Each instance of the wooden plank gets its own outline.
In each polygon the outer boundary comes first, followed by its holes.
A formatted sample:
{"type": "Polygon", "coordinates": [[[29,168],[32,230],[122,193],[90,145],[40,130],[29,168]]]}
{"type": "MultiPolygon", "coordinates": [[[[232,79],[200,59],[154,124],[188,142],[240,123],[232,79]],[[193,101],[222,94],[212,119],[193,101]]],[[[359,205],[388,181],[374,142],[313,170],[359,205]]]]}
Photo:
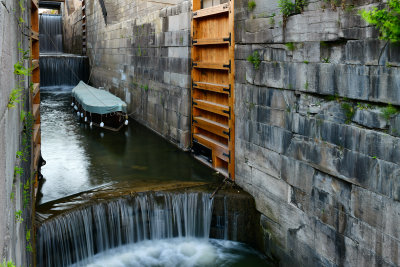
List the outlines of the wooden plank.
{"type": "Polygon", "coordinates": [[[230,40],[225,40],[230,37],[225,37],[227,38],[207,38],[197,39],[193,39],[193,44],[194,46],[209,45],[223,45],[231,43],[228,41],[230,40]]]}
{"type": "Polygon", "coordinates": [[[213,113],[228,117],[230,117],[230,110],[229,106],[219,104],[214,102],[203,100],[198,99],[194,99],[193,102],[194,109],[195,108],[205,110],[213,113]]]}
{"type": "Polygon", "coordinates": [[[40,86],[39,85],[41,84],[37,83],[34,83],[32,87],[32,98],[36,98],[35,97],[39,91],[40,86]]]}
{"type": "Polygon", "coordinates": [[[223,4],[211,7],[198,10],[193,12],[193,19],[204,18],[210,16],[212,16],[225,13],[230,11],[230,7],[229,3],[224,3],[226,4],[223,4]]]}
{"type": "Polygon", "coordinates": [[[228,125],[225,125],[212,120],[202,117],[194,117],[193,120],[195,126],[203,129],[210,132],[225,138],[229,138],[229,129],[228,125]]]}
{"type": "Polygon", "coordinates": [[[34,70],[38,68],[39,68],[39,60],[38,59],[34,59],[33,61],[32,59],[32,70],[34,70]]]}
{"type": "Polygon", "coordinates": [[[39,144],[40,142],[39,138],[40,136],[40,124],[35,124],[33,127],[33,141],[35,144],[39,144]]]}
{"type": "Polygon", "coordinates": [[[229,63],[222,63],[204,62],[193,62],[193,67],[196,68],[212,69],[221,70],[230,70],[229,65],[229,63]]]}
{"type": "Polygon", "coordinates": [[[226,161],[227,162],[229,162],[229,158],[226,156],[229,155],[229,150],[227,146],[213,139],[201,134],[194,134],[193,137],[195,139],[200,143],[205,146],[211,149],[215,152],[218,157],[226,161]]]}
{"type": "Polygon", "coordinates": [[[196,81],[197,82],[193,82],[193,88],[203,90],[220,93],[223,94],[230,94],[230,90],[228,85],[211,83],[206,82],[202,82],[196,81]]]}
{"type": "Polygon", "coordinates": [[[40,104],[33,104],[32,110],[32,114],[35,120],[39,117],[40,108],[40,104]]]}
{"type": "Polygon", "coordinates": [[[35,31],[31,30],[31,38],[34,40],[39,41],[39,33],[35,31]]]}
{"type": "Polygon", "coordinates": [[[37,171],[39,166],[38,167],[40,156],[41,150],[41,146],[40,144],[36,144],[34,147],[34,150],[33,155],[34,153],[33,162],[33,166],[35,171],[37,171]]]}

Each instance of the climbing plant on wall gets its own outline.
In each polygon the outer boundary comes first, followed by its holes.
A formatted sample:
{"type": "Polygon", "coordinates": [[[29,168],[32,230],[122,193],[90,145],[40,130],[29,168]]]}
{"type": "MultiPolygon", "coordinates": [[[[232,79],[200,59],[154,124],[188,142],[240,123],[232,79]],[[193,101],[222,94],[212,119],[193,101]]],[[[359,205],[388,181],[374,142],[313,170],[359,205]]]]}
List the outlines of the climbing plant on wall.
{"type": "Polygon", "coordinates": [[[374,25],[379,30],[381,39],[386,40],[393,42],[400,42],[400,0],[389,0],[388,6],[386,8],[378,10],[378,8],[375,8],[369,11],[365,10],[360,11],[362,18],[370,24],[374,25]]]}

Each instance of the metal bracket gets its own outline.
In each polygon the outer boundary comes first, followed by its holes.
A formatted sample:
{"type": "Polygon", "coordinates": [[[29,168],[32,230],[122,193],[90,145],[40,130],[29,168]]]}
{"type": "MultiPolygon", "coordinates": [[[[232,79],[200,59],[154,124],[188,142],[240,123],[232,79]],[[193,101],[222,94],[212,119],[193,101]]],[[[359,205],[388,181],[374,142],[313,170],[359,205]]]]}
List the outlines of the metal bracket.
{"type": "Polygon", "coordinates": [[[197,63],[193,62],[192,63],[192,67],[197,66],[197,63]]]}
{"type": "Polygon", "coordinates": [[[229,107],[229,111],[225,110],[223,110],[223,113],[225,113],[229,115],[229,119],[231,119],[231,107],[229,107]]]}
{"type": "Polygon", "coordinates": [[[228,132],[227,131],[223,131],[223,134],[228,135],[230,141],[230,128],[228,132]]]}
{"type": "Polygon", "coordinates": [[[224,64],[223,67],[225,68],[229,68],[229,72],[231,72],[231,60],[229,60],[229,64],[224,64]]]}
{"type": "Polygon", "coordinates": [[[224,93],[225,92],[229,92],[229,96],[231,96],[231,86],[229,83],[229,88],[223,88],[224,93]]]}
{"type": "Polygon", "coordinates": [[[229,150],[229,154],[223,153],[223,156],[227,157],[229,160],[229,164],[231,161],[231,159],[230,154],[231,154],[229,150]]]}
{"type": "Polygon", "coordinates": [[[197,16],[197,12],[193,12],[193,16],[197,16]]]}
{"type": "Polygon", "coordinates": [[[231,33],[229,33],[229,37],[225,38],[223,38],[223,41],[229,41],[229,45],[231,46],[231,33]]]}
{"type": "Polygon", "coordinates": [[[192,45],[197,43],[198,41],[193,39],[195,37],[192,37],[192,41],[192,45]]]}
{"type": "Polygon", "coordinates": [[[193,101],[195,100],[192,100],[192,105],[197,105],[199,104],[193,101]]]}

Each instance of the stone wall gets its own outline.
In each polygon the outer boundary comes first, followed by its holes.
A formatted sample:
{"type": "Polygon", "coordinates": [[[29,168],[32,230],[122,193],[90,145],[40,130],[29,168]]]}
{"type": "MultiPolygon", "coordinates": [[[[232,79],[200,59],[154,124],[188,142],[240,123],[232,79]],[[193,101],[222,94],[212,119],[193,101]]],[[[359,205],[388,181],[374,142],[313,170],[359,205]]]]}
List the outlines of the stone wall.
{"type": "Polygon", "coordinates": [[[400,262],[400,147],[400,113],[385,118],[383,111],[391,104],[400,108],[400,47],[378,40],[378,31],[364,23],[358,14],[358,10],[380,5],[378,1],[343,1],[339,3],[323,1],[310,1],[300,14],[291,15],[284,24],[277,0],[255,0],[256,6],[253,11],[248,11],[248,2],[244,0],[235,2],[236,54],[236,182],[256,198],[257,209],[263,214],[261,222],[265,232],[265,247],[269,254],[281,258],[283,265],[301,264],[307,266],[398,266],[400,262]],[[257,50],[261,62],[258,70],[246,59],[257,50]]]}
{"type": "Polygon", "coordinates": [[[76,54],[82,54],[82,6],[81,1],[75,0],[69,0],[66,4],[62,3],[63,27],[63,48],[65,53],[76,54]]]}
{"type": "MultiPolygon", "coordinates": [[[[22,82],[23,79],[14,74],[14,64],[21,59],[22,55],[18,49],[18,42],[23,50],[29,50],[29,35],[30,5],[31,1],[23,1],[21,5],[27,9],[22,13],[17,1],[11,0],[1,1],[0,8],[0,128],[0,262],[11,260],[18,266],[30,266],[32,257],[27,248],[27,243],[26,230],[30,230],[31,236],[28,241],[32,243],[33,234],[31,222],[31,214],[30,201],[24,206],[24,198],[30,199],[30,194],[23,194],[24,186],[31,176],[30,159],[22,160],[16,157],[17,153],[21,148],[23,125],[20,118],[21,110],[24,109],[27,113],[29,105],[29,91],[28,82],[22,82]],[[15,104],[15,107],[8,107],[11,91],[19,85],[25,89],[24,94],[19,98],[21,102],[15,104]],[[20,222],[16,220],[17,211],[22,211],[21,215],[24,221],[20,222]],[[19,175],[14,168],[17,166],[23,168],[23,174],[19,175]],[[21,23],[18,18],[22,18],[25,22],[21,23]]],[[[26,59],[24,67],[28,67],[28,62],[26,59]]]]}
{"type": "Polygon", "coordinates": [[[190,29],[190,2],[186,1],[178,4],[174,1],[132,1],[128,0],[110,1],[105,1],[107,9],[107,19],[103,17],[99,1],[87,1],[88,35],[88,55],[92,66],[90,82],[97,87],[103,87],[112,92],[127,102],[129,115],[155,131],[181,148],[186,149],[190,143],[190,49],[189,45],[190,29]]]}

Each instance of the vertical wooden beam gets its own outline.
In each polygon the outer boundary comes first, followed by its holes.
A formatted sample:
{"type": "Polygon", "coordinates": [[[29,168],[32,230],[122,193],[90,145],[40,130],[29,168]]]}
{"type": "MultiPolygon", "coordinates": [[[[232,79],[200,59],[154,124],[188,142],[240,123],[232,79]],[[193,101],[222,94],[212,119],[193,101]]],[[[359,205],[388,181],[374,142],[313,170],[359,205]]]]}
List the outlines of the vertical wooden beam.
{"type": "MultiPolygon", "coordinates": [[[[36,196],[38,188],[38,181],[39,159],[41,155],[41,143],[40,104],[40,71],[39,62],[40,58],[39,31],[39,9],[38,0],[31,0],[30,3],[30,49],[31,55],[30,66],[33,67],[30,83],[33,85],[29,87],[30,95],[30,101],[31,105],[30,110],[34,116],[34,121],[32,139],[32,163],[31,170],[33,171],[33,175],[32,198],[32,225],[34,225],[35,219],[35,208],[36,196]]],[[[33,226],[32,233],[33,266],[36,267],[36,242],[35,238],[36,234],[36,230],[33,226]]]]}
{"type": "Polygon", "coordinates": [[[231,71],[229,74],[229,83],[231,87],[231,93],[229,99],[229,105],[231,108],[231,117],[229,121],[229,127],[231,130],[231,134],[229,143],[230,155],[230,161],[228,169],[229,174],[231,179],[234,180],[235,178],[235,107],[235,59],[234,57],[235,53],[235,49],[234,14],[234,0],[230,0],[229,23],[229,29],[231,36],[231,44],[229,48],[229,56],[231,64],[231,71]]]}

